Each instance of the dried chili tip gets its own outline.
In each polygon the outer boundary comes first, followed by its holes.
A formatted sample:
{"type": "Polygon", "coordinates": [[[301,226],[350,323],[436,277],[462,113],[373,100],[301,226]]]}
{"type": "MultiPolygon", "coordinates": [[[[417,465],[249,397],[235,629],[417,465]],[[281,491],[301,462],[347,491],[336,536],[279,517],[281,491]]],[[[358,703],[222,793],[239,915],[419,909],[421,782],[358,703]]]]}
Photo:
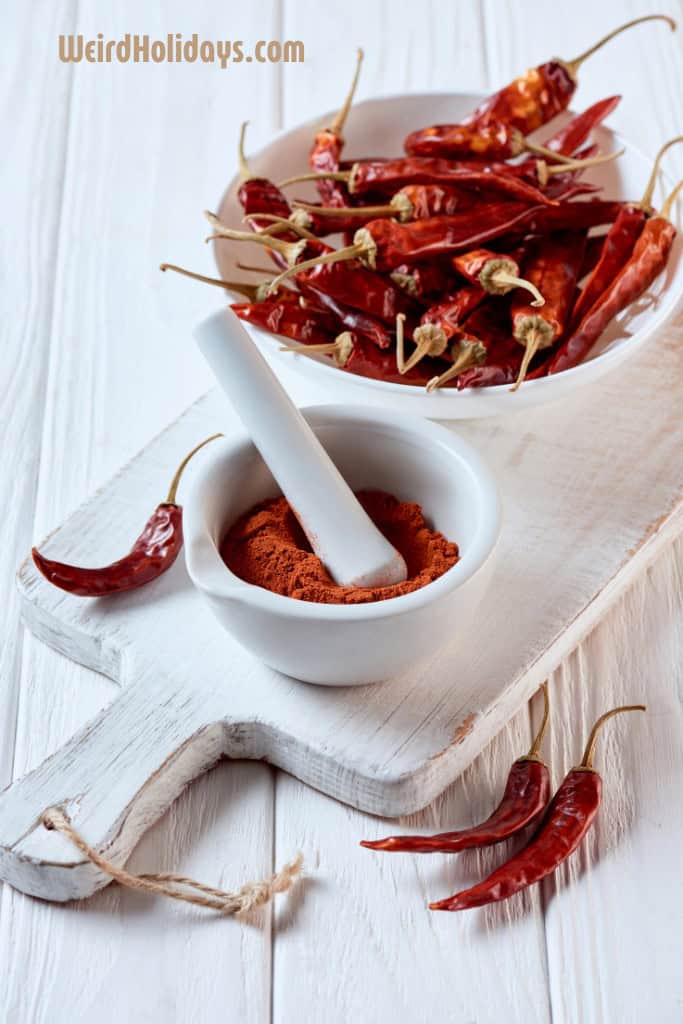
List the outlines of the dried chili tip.
{"type": "Polygon", "coordinates": [[[593,767],[593,762],[598,735],[604,723],[619,713],[648,710],[644,704],[617,707],[600,716],[592,728],[580,764],[571,769],[556,792],[539,830],[527,845],[479,884],[445,899],[429,904],[429,909],[453,912],[485,905],[505,899],[529,887],[555,871],[578,847],[590,828],[600,807],[602,790],[601,777],[593,767]]]}
{"type": "Polygon", "coordinates": [[[424,837],[418,836],[392,836],[385,839],[373,841],[361,841],[360,845],[366,848],[387,852],[414,852],[418,853],[451,852],[491,845],[503,841],[536,821],[547,807],[550,796],[550,775],[547,767],[539,755],[549,719],[550,710],[547,681],[542,686],[544,701],[544,712],[542,720],[528,753],[514,762],[508,776],[503,796],[497,807],[485,821],[471,828],[424,837]]]}
{"type": "Polygon", "coordinates": [[[173,565],[182,547],[182,507],[176,503],[177,490],[183,473],[192,457],[207,444],[223,435],[219,433],[210,436],[192,449],[185,457],[174,474],[166,500],[158,505],[128,554],[121,559],[105,567],[93,568],[80,567],[45,558],[34,546],[32,557],[37,569],[53,585],[75,596],[100,597],[133,590],[157,578],[173,565]]]}
{"type": "Polygon", "coordinates": [[[339,334],[333,342],[308,345],[294,345],[280,346],[279,352],[290,352],[311,357],[315,355],[331,355],[336,366],[343,369],[348,362],[354,350],[354,338],[352,332],[346,331],[339,334]]]}
{"type": "Polygon", "coordinates": [[[271,283],[270,279],[254,285],[247,282],[234,282],[207,276],[194,272],[180,266],[168,263],[161,263],[159,269],[163,272],[169,270],[200,282],[223,288],[227,291],[231,291],[248,299],[249,302],[258,303],[265,301],[268,296],[271,283]]]}

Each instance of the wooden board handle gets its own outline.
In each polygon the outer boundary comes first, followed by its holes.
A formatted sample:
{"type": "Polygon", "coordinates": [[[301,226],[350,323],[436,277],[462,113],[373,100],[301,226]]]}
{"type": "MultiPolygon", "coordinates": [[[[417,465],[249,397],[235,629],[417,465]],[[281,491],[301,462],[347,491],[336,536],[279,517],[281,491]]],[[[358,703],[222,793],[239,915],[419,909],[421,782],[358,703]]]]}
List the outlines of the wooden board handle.
{"type": "Polygon", "coordinates": [[[36,769],[11,785],[0,796],[0,878],[23,892],[48,899],[62,901],[89,896],[111,879],[83,857],[67,838],[44,827],[40,816],[51,806],[60,806],[89,844],[114,864],[123,865],[143,832],[155,822],[186,785],[218,760],[226,747],[226,724],[217,716],[210,722],[211,708],[207,706],[206,694],[173,688],[172,683],[141,678],[127,688],[111,704],[36,769]]]}

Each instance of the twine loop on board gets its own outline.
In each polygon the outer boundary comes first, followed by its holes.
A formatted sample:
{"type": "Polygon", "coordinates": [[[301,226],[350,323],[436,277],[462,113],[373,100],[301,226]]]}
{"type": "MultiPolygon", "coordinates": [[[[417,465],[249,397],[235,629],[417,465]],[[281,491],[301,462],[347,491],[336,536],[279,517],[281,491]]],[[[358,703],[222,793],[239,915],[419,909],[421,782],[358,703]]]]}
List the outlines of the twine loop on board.
{"type": "Polygon", "coordinates": [[[64,811],[57,807],[51,807],[41,815],[41,821],[48,830],[56,830],[68,838],[85,857],[122,886],[160,895],[217,911],[227,916],[242,913],[267,904],[277,894],[287,892],[300,876],[303,863],[303,856],[300,851],[296,857],[268,879],[246,883],[234,894],[204,884],[188,877],[171,873],[152,873],[135,875],[113,864],[94,850],[73,826],[64,811]]]}

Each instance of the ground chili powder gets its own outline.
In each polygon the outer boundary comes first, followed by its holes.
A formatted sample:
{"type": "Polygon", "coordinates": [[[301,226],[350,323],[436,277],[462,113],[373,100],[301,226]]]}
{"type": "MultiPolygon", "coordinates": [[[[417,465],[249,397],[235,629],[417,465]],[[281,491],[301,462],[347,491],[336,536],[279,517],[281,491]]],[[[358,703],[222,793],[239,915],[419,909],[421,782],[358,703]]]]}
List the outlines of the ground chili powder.
{"type": "Polygon", "coordinates": [[[359,491],[356,496],[378,528],[406,560],[408,571],[407,582],[382,588],[355,588],[338,586],[331,578],[320,559],[313,553],[305,535],[285,498],[269,499],[258,504],[243,516],[230,528],[221,545],[221,556],[233,573],[247,582],[294,599],[322,603],[353,604],[385,600],[417,590],[441,576],[459,560],[458,546],[427,526],[421,507],[416,503],[401,502],[392,495],[379,491],[359,491]]]}

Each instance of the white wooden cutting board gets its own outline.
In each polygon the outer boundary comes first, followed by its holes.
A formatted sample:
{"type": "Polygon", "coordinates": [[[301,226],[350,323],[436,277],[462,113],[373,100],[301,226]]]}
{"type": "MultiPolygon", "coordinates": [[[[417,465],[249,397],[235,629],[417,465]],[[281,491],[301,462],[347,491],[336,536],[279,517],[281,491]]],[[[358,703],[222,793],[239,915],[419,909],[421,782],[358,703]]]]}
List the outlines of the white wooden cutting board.
{"type": "MultiPolygon", "coordinates": [[[[0,795],[0,876],[22,891],[59,901],[89,895],[109,879],[79,856],[66,838],[41,826],[40,813],[54,803],[63,806],[89,843],[115,862],[123,862],[140,836],[189,782],[221,757],[266,759],[317,788],[356,807],[385,816],[404,814],[426,805],[464,769],[629,583],[683,525],[683,428],[681,422],[682,328],[671,328],[636,361],[571,400],[499,420],[459,425],[457,430],[479,449],[497,475],[504,500],[504,524],[493,580],[467,639],[444,646],[421,670],[371,687],[320,688],[285,678],[257,662],[219,627],[190,583],[182,559],[156,583],[129,595],[92,601],[71,597],[45,583],[27,559],[18,575],[26,625],[57,651],[120,682],[121,695],[62,749],[0,795]]],[[[48,538],[42,547],[48,555],[86,564],[100,564],[125,552],[149,512],[162,497],[178,459],[203,436],[234,425],[222,396],[212,392],[200,400],[48,538]]]]}

